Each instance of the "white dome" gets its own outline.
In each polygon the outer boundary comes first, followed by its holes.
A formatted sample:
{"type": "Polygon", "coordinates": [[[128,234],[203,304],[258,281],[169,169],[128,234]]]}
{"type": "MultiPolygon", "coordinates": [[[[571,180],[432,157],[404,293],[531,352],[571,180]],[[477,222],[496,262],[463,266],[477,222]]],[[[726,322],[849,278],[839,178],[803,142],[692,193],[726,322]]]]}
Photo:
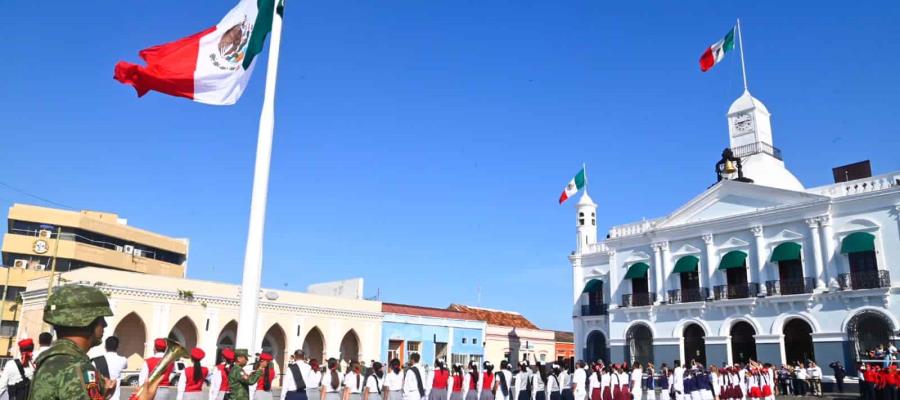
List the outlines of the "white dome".
{"type": "Polygon", "coordinates": [[[590,196],[588,195],[587,190],[585,190],[582,195],[580,199],[576,205],[580,207],[581,206],[589,206],[596,207],[596,205],[592,200],[590,196]]]}
{"type": "Polygon", "coordinates": [[[742,164],[744,176],[753,180],[754,184],[782,189],[798,191],[803,191],[804,187],[800,181],[785,167],[783,162],[766,154],[761,153],[742,158],[742,164]]]}
{"type": "Polygon", "coordinates": [[[765,105],[760,101],[754,97],[746,89],[739,98],[733,102],[728,111],[729,115],[739,112],[749,110],[755,108],[768,115],[770,114],[765,105]]]}

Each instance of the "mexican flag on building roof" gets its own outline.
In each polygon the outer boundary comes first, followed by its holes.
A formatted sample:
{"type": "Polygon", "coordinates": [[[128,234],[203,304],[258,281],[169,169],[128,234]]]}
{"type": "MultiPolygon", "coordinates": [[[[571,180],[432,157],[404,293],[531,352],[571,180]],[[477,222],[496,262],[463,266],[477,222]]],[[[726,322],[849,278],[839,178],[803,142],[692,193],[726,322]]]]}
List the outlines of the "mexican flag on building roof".
{"type": "MultiPolygon", "coordinates": [[[[152,90],[171,95],[183,97],[202,103],[217,105],[231,105],[238,100],[246,87],[252,73],[256,58],[262,50],[265,39],[271,30],[274,13],[275,0],[241,0],[219,23],[192,35],[167,43],[147,48],[138,53],[147,65],[143,66],[121,61],[115,67],[114,78],[124,84],[133,85],[139,97],[152,90]]],[[[283,16],[283,1],[278,1],[278,16],[283,16]]]]}
{"type": "Polygon", "coordinates": [[[564,189],[559,199],[559,204],[561,204],[569,198],[573,196],[580,190],[584,187],[585,183],[585,171],[583,167],[569,182],[564,189]]]}

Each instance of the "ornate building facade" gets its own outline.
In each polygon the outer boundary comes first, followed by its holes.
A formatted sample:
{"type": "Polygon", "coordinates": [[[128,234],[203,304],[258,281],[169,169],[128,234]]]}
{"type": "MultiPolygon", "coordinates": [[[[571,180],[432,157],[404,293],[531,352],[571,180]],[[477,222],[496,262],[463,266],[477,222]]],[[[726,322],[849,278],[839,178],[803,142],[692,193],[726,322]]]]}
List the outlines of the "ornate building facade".
{"type": "Polygon", "coordinates": [[[586,192],[576,205],[576,248],[569,257],[573,270],[573,305],[576,357],[587,360],[671,362],[697,360],[707,365],[739,362],[751,359],[777,364],[812,359],[824,365],[836,360],[852,366],[862,351],[898,338],[900,305],[900,171],[808,189],[785,167],[780,151],[773,146],[769,111],[747,91],[728,110],[730,144],[716,170],[720,181],[666,217],[611,227],[607,240],[597,240],[596,206],[586,192]]]}

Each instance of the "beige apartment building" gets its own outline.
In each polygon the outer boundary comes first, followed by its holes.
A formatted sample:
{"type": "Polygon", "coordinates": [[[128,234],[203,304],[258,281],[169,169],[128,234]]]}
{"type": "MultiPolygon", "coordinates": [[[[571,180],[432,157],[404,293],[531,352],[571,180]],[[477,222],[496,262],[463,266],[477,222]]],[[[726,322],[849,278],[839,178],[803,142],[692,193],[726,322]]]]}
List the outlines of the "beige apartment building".
{"type": "Polygon", "coordinates": [[[188,253],[188,240],[172,238],[130,226],[126,220],[113,213],[90,211],[73,211],[21,204],[14,204],[9,208],[7,229],[3,236],[2,249],[2,265],[4,269],[0,274],[3,291],[0,300],[0,317],[0,358],[9,356],[11,346],[17,334],[21,317],[21,293],[25,291],[28,281],[49,276],[51,270],[63,272],[92,267],[180,278],[185,276],[188,253]]]}

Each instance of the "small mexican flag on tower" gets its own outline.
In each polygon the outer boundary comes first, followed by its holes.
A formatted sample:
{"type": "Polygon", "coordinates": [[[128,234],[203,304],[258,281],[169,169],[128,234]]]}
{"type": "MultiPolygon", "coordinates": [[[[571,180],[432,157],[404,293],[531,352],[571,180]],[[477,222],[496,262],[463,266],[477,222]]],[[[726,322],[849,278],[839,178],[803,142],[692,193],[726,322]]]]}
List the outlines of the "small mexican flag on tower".
{"type": "Polygon", "coordinates": [[[735,27],[733,27],[723,38],[712,45],[704,52],[699,61],[701,71],[706,72],[723,59],[726,53],[734,49],[735,43],[735,27]]]}
{"type": "Polygon", "coordinates": [[[583,167],[569,182],[564,189],[559,199],[559,204],[561,204],[576,194],[580,190],[585,186],[586,179],[585,178],[585,168],[583,167]]]}

